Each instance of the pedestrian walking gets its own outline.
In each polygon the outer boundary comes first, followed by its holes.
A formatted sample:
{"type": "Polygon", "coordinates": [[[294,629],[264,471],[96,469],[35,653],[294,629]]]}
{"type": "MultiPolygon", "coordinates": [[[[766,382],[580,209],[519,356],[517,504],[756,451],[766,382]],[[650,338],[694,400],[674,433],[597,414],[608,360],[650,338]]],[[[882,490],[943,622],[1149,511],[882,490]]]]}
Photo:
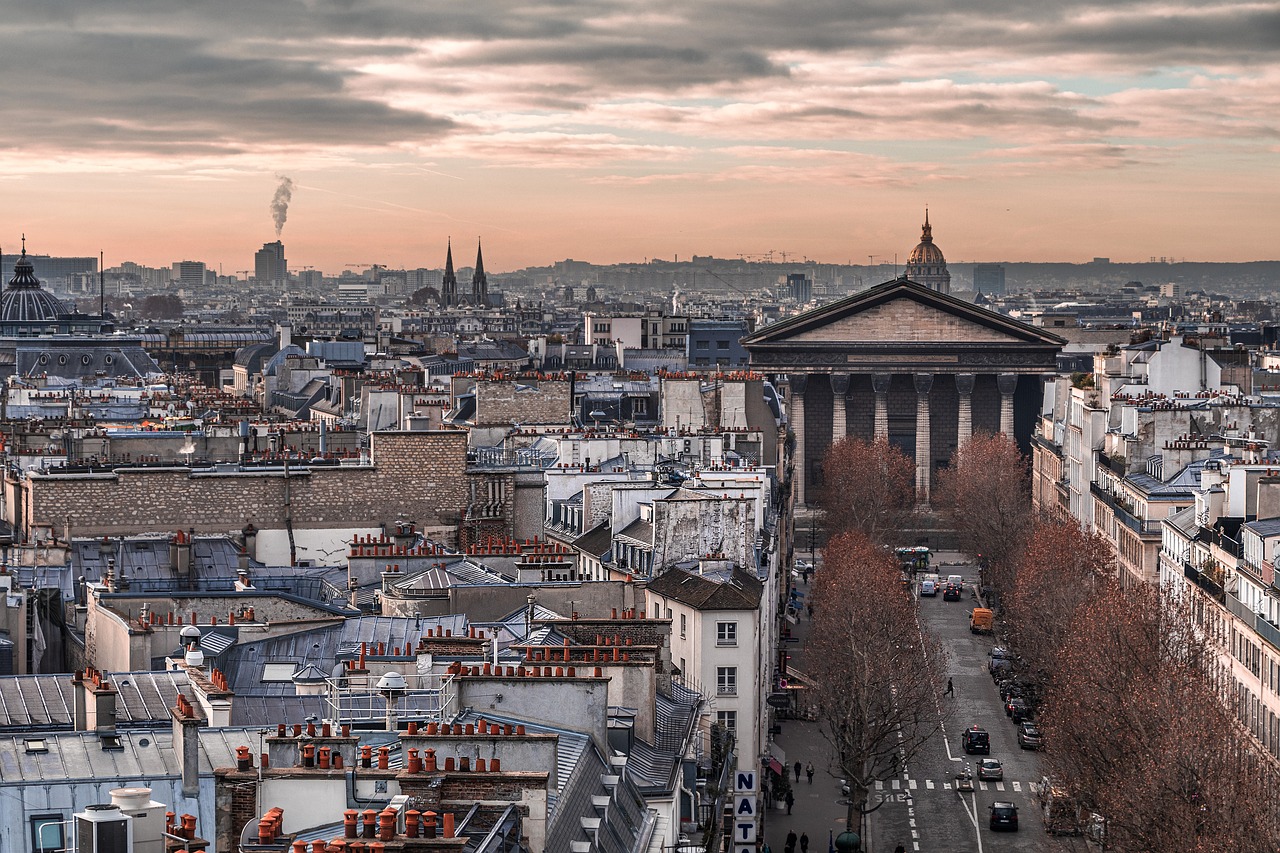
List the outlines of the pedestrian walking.
{"type": "Polygon", "coordinates": [[[805,567],[803,574],[804,583],[808,584],[812,575],[813,571],[812,567],[805,567]]]}
{"type": "Polygon", "coordinates": [[[809,784],[812,785],[815,772],[815,769],[811,761],[806,766],[805,770],[808,780],[809,784]]]}
{"type": "Polygon", "coordinates": [[[904,845],[900,843],[896,847],[894,853],[906,853],[904,845]]]}
{"type": "Polygon", "coordinates": [[[795,849],[797,841],[797,837],[794,830],[790,830],[786,838],[785,845],[785,853],[795,853],[795,849]]]}
{"type": "Polygon", "coordinates": [[[799,840],[801,853],[808,853],[809,839],[806,833],[802,833],[799,840]]]}
{"type": "Polygon", "coordinates": [[[787,814],[791,815],[795,799],[793,792],[788,791],[786,797],[787,814]]]}
{"type": "Polygon", "coordinates": [[[948,678],[947,686],[944,695],[947,696],[954,696],[954,688],[952,679],[948,678]]]}
{"type": "Polygon", "coordinates": [[[794,764],[794,771],[795,781],[798,782],[801,773],[802,767],[801,761],[797,760],[794,764]]]}

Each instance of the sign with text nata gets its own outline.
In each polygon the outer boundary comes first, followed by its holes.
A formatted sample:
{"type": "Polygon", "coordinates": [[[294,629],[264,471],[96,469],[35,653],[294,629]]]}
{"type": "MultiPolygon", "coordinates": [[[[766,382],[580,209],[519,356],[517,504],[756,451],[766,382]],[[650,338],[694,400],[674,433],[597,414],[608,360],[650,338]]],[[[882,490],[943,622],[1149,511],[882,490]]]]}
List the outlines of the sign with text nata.
{"type": "Polygon", "coordinates": [[[733,820],[733,836],[732,841],[734,853],[757,853],[758,813],[758,770],[737,770],[734,775],[733,820]]]}

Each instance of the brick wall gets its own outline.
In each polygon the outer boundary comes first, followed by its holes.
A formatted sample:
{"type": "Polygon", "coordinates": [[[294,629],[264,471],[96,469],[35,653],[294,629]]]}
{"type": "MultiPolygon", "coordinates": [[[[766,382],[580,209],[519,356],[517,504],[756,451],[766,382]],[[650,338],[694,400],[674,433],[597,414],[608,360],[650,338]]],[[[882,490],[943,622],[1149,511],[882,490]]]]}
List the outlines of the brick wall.
{"type": "Polygon", "coordinates": [[[460,431],[375,433],[371,438],[371,467],[316,467],[299,471],[286,480],[280,471],[221,474],[172,470],[119,469],[109,474],[29,477],[23,484],[26,525],[69,524],[74,535],[111,535],[148,530],[194,529],[198,532],[238,531],[249,520],[260,528],[280,528],[289,514],[295,527],[374,526],[404,518],[426,525],[458,522],[466,505],[466,434],[460,431]]]}

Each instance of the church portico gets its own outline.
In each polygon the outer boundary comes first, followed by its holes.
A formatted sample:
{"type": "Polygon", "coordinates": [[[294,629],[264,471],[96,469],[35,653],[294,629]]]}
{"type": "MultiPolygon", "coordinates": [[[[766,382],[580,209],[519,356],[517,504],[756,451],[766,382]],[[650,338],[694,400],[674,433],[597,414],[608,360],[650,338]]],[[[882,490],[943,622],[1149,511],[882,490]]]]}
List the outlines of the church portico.
{"type": "Polygon", "coordinates": [[[772,375],[787,386],[787,417],[796,441],[793,460],[795,499],[800,504],[818,504],[822,486],[822,460],[832,443],[848,435],[868,440],[883,436],[916,461],[917,503],[927,509],[936,470],[947,464],[958,446],[977,432],[1007,431],[1021,444],[1028,444],[1042,389],[1042,375],[1054,371],[1062,339],[902,277],[762,329],[743,339],[754,369],[772,375]]]}

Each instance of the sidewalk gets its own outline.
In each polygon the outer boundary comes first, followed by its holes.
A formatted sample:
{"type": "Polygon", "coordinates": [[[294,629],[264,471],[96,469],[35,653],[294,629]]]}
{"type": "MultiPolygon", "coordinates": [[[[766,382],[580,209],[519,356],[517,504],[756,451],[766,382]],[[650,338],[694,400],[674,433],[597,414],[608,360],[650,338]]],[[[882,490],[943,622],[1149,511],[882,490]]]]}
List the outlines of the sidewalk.
{"type": "MultiPolygon", "coordinates": [[[[809,853],[828,853],[831,838],[845,831],[848,807],[840,788],[840,771],[831,759],[831,747],[817,722],[794,719],[780,720],[782,732],[773,739],[786,756],[785,769],[791,782],[795,800],[791,815],[787,815],[785,804],[776,804],[765,812],[764,837],[772,853],[783,853],[787,832],[794,830],[797,836],[806,833],[809,837],[809,853]],[[808,780],[803,768],[811,763],[816,770],[811,784],[808,780]],[[798,759],[803,767],[797,783],[794,764],[798,759]]],[[[805,658],[810,622],[806,609],[810,585],[797,580],[793,587],[802,592],[800,617],[795,624],[788,623],[797,642],[783,644],[790,657],[788,667],[806,673],[805,658]]],[[[875,822],[868,821],[868,826],[859,832],[865,831],[861,851],[880,853],[882,846],[876,844],[875,822]]],[[[891,843],[884,850],[892,850],[891,843]]]]}

